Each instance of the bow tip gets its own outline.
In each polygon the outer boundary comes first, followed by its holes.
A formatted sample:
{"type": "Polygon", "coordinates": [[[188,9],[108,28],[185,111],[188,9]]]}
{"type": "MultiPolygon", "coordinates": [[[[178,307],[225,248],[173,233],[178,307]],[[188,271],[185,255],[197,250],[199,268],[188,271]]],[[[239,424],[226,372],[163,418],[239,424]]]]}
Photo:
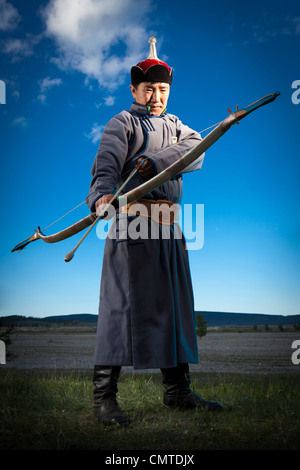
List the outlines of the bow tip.
{"type": "Polygon", "coordinates": [[[29,241],[27,241],[22,242],[15,246],[11,251],[12,253],[17,251],[19,252],[25,248],[30,242],[29,241]]]}
{"type": "Polygon", "coordinates": [[[64,259],[66,263],[67,262],[68,262],[72,260],[74,256],[74,252],[72,251],[68,253],[67,253],[64,259]]]}

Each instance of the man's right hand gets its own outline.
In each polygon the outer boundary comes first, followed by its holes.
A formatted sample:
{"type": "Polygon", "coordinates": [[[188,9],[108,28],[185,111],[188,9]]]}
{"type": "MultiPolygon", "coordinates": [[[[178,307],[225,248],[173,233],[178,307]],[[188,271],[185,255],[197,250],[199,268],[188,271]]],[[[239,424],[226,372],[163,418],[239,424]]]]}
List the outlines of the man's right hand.
{"type": "MultiPolygon", "coordinates": [[[[107,194],[109,195],[104,195],[97,200],[95,204],[95,209],[98,216],[101,215],[107,204],[109,204],[112,199],[115,196],[112,194],[107,194]]],[[[107,212],[103,215],[106,217],[110,214],[106,211],[107,212]]],[[[113,216],[113,214],[110,215],[113,216]]],[[[109,218],[111,218],[110,216],[109,218]]]]}

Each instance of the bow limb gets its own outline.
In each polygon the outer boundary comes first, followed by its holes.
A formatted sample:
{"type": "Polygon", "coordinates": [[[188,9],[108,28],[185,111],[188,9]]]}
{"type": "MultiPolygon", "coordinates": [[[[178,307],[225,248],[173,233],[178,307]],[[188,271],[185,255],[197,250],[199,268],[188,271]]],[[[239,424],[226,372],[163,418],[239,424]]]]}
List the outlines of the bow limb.
{"type": "MultiPolygon", "coordinates": [[[[111,200],[104,209],[100,215],[95,212],[90,214],[79,221],[70,226],[63,230],[54,234],[47,236],[43,234],[39,226],[37,229],[35,234],[28,238],[24,240],[13,248],[12,252],[16,251],[20,251],[26,247],[30,243],[36,240],[40,239],[47,243],[55,243],[66,239],[78,233],[88,227],[90,227],[89,230],[95,225],[97,221],[104,218],[106,214],[106,210],[112,205],[117,206],[117,197],[126,185],[133,177],[146,160],[144,158],[132,171],[129,176],[126,180],[121,186],[111,200]]],[[[71,257],[71,251],[70,254],[71,257]]]]}
{"type": "Polygon", "coordinates": [[[255,110],[262,106],[275,100],[280,93],[278,91],[277,93],[271,94],[234,113],[229,109],[230,115],[218,124],[219,125],[212,131],[197,145],[189,151],[182,157],[160,173],[149,180],[118,198],[119,208],[144,196],[180,173],[198,158],[210,147],[235,124],[255,110]]]}
{"type": "Polygon", "coordinates": [[[92,213],[87,216],[72,225],[61,231],[51,235],[46,236],[41,232],[40,227],[38,227],[35,234],[21,242],[13,248],[12,252],[17,251],[21,251],[26,246],[30,243],[36,240],[40,239],[47,243],[55,243],[66,239],[78,233],[91,225],[97,217],[97,213],[92,213]]]}

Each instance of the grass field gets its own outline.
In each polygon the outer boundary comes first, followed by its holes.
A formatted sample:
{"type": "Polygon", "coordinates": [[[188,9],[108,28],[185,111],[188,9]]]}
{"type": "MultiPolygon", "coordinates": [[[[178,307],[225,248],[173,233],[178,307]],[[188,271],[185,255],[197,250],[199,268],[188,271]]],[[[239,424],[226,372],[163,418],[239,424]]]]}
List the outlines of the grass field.
{"type": "Polygon", "coordinates": [[[207,450],[300,450],[300,396],[299,392],[300,374],[268,375],[192,373],[192,388],[204,398],[221,401],[227,409],[220,413],[211,413],[203,410],[191,411],[167,410],[162,403],[162,390],[160,374],[122,374],[119,383],[119,403],[123,411],[130,418],[130,425],[126,428],[113,426],[105,427],[94,420],[93,413],[93,388],[91,372],[35,372],[7,370],[0,369],[0,450],[100,450],[113,451],[132,450],[171,451],[207,450]]]}

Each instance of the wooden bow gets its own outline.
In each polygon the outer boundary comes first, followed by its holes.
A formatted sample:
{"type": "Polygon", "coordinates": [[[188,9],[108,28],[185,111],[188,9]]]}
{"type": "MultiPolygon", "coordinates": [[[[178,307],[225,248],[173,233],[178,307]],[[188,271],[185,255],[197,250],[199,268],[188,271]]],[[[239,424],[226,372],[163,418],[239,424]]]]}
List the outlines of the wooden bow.
{"type": "MultiPolygon", "coordinates": [[[[174,163],[157,175],[123,195],[119,195],[121,191],[133,175],[132,173],[115,195],[113,199],[110,203],[116,208],[120,208],[128,203],[136,201],[176,176],[179,174],[199,157],[235,124],[255,110],[275,100],[281,94],[277,92],[266,96],[244,108],[233,113],[229,108],[229,115],[197,145],[174,163]]],[[[40,239],[47,243],[55,243],[66,239],[80,232],[86,228],[92,226],[99,220],[105,217],[105,209],[100,216],[96,213],[92,213],[65,229],[54,234],[46,236],[42,232],[39,226],[35,234],[15,246],[12,251],[20,251],[31,242],[40,239]]],[[[74,250],[66,255],[65,261],[72,259],[75,251],[87,234],[87,232],[77,245],[74,250]]],[[[138,170],[136,166],[134,172],[138,170]]]]}

